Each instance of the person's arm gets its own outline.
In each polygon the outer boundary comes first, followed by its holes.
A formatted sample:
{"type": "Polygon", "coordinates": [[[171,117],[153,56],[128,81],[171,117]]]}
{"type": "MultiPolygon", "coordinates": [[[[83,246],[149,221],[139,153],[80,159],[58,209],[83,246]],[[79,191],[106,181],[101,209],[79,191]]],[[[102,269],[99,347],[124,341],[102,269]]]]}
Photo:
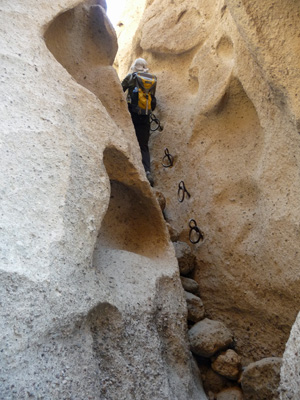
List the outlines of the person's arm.
{"type": "Polygon", "coordinates": [[[156,107],[157,103],[156,98],[153,94],[152,96],[151,103],[151,110],[154,111],[156,107]]]}
{"type": "Polygon", "coordinates": [[[132,74],[128,74],[121,83],[124,93],[130,86],[130,85],[132,78],[132,74]]]}

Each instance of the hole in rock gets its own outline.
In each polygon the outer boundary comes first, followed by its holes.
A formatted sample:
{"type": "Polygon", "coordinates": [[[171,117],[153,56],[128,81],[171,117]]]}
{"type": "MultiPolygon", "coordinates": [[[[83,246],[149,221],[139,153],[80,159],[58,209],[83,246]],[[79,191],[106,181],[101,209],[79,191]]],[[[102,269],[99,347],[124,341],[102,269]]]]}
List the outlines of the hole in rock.
{"type": "Polygon", "coordinates": [[[78,83],[96,95],[100,100],[102,104],[115,122],[123,128],[126,123],[124,117],[127,106],[125,102],[120,102],[123,96],[121,86],[116,73],[112,65],[118,48],[116,35],[109,21],[104,8],[100,5],[85,1],[74,8],[64,12],[56,17],[49,26],[44,35],[46,45],[56,59],[78,83]]]}
{"type": "Polygon", "coordinates": [[[56,17],[49,26],[44,35],[46,44],[48,48],[60,64],[62,64],[77,81],[81,79],[81,75],[87,67],[89,69],[93,67],[108,65],[112,65],[117,49],[117,43],[115,34],[108,22],[106,14],[103,8],[98,5],[92,5],[87,1],[81,3],[74,8],[64,12],[56,17]]]}
{"type": "Polygon", "coordinates": [[[223,61],[227,60],[228,61],[233,59],[234,55],[234,49],[233,44],[230,38],[226,36],[223,36],[218,43],[217,48],[216,48],[218,56],[223,59],[223,61]]]}
{"type": "Polygon", "coordinates": [[[99,232],[95,249],[95,255],[103,248],[110,248],[123,250],[152,258],[161,256],[166,249],[167,243],[165,228],[162,216],[155,201],[149,193],[142,190],[145,185],[141,185],[134,177],[135,171],[125,155],[115,148],[107,148],[104,153],[104,163],[108,174],[110,178],[111,189],[110,200],[108,208],[99,232]]]}

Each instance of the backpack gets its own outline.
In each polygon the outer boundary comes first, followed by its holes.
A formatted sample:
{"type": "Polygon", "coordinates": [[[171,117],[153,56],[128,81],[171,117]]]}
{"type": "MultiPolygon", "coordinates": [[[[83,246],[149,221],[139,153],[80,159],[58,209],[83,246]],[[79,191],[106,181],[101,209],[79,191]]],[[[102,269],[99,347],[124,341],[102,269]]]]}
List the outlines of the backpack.
{"type": "Polygon", "coordinates": [[[157,80],[156,76],[148,73],[136,72],[138,73],[133,73],[133,78],[135,82],[135,86],[132,93],[131,98],[131,107],[132,111],[141,115],[147,115],[154,109],[156,105],[155,92],[157,80]]]}

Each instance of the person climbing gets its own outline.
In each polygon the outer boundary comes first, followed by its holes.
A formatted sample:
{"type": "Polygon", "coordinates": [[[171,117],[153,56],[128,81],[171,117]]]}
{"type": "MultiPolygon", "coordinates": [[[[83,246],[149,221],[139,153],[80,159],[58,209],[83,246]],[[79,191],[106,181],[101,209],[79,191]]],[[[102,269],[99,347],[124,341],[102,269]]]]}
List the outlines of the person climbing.
{"type": "Polygon", "coordinates": [[[156,101],[155,94],[157,78],[148,72],[147,62],[143,58],[139,58],[134,61],[131,67],[132,72],[127,75],[122,82],[123,91],[128,90],[127,99],[129,112],[130,112],[132,120],[141,152],[143,165],[146,173],[146,176],[151,186],[155,184],[151,173],[150,162],[150,154],[148,145],[150,134],[150,115],[156,106],[156,101]]]}

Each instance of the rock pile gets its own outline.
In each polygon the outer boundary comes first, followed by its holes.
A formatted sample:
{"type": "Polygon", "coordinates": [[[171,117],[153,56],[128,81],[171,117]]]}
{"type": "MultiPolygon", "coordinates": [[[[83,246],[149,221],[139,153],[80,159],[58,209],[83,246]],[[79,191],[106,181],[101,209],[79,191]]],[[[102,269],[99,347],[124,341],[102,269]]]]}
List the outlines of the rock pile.
{"type": "MultiPolygon", "coordinates": [[[[234,346],[234,338],[232,333],[222,322],[213,320],[206,318],[204,305],[200,296],[198,283],[190,277],[196,265],[196,259],[190,247],[187,243],[180,241],[173,242],[181,276],[181,281],[185,294],[188,312],[187,317],[189,328],[188,334],[190,343],[190,349],[197,359],[204,383],[204,387],[210,399],[238,400],[242,398],[242,393],[238,381],[240,377],[241,369],[241,361],[239,356],[234,350],[228,348],[234,346]],[[202,363],[211,362],[211,366],[203,373],[202,363]],[[211,383],[207,384],[210,378],[211,383]],[[211,377],[206,380],[206,376],[211,377]]],[[[169,227],[169,232],[173,231],[169,227]]]]}
{"type": "MultiPolygon", "coordinates": [[[[190,348],[198,363],[201,373],[205,390],[210,400],[256,400],[260,399],[273,400],[279,399],[277,389],[279,385],[281,358],[268,358],[249,364],[243,371],[241,358],[234,349],[235,343],[233,334],[222,322],[207,318],[203,302],[200,297],[199,285],[191,276],[196,264],[195,258],[188,243],[179,241],[173,242],[181,276],[181,281],[185,294],[187,306],[187,320],[189,328],[188,335],[190,343],[190,348]]],[[[170,225],[169,232],[173,230],[170,225]]]]}

